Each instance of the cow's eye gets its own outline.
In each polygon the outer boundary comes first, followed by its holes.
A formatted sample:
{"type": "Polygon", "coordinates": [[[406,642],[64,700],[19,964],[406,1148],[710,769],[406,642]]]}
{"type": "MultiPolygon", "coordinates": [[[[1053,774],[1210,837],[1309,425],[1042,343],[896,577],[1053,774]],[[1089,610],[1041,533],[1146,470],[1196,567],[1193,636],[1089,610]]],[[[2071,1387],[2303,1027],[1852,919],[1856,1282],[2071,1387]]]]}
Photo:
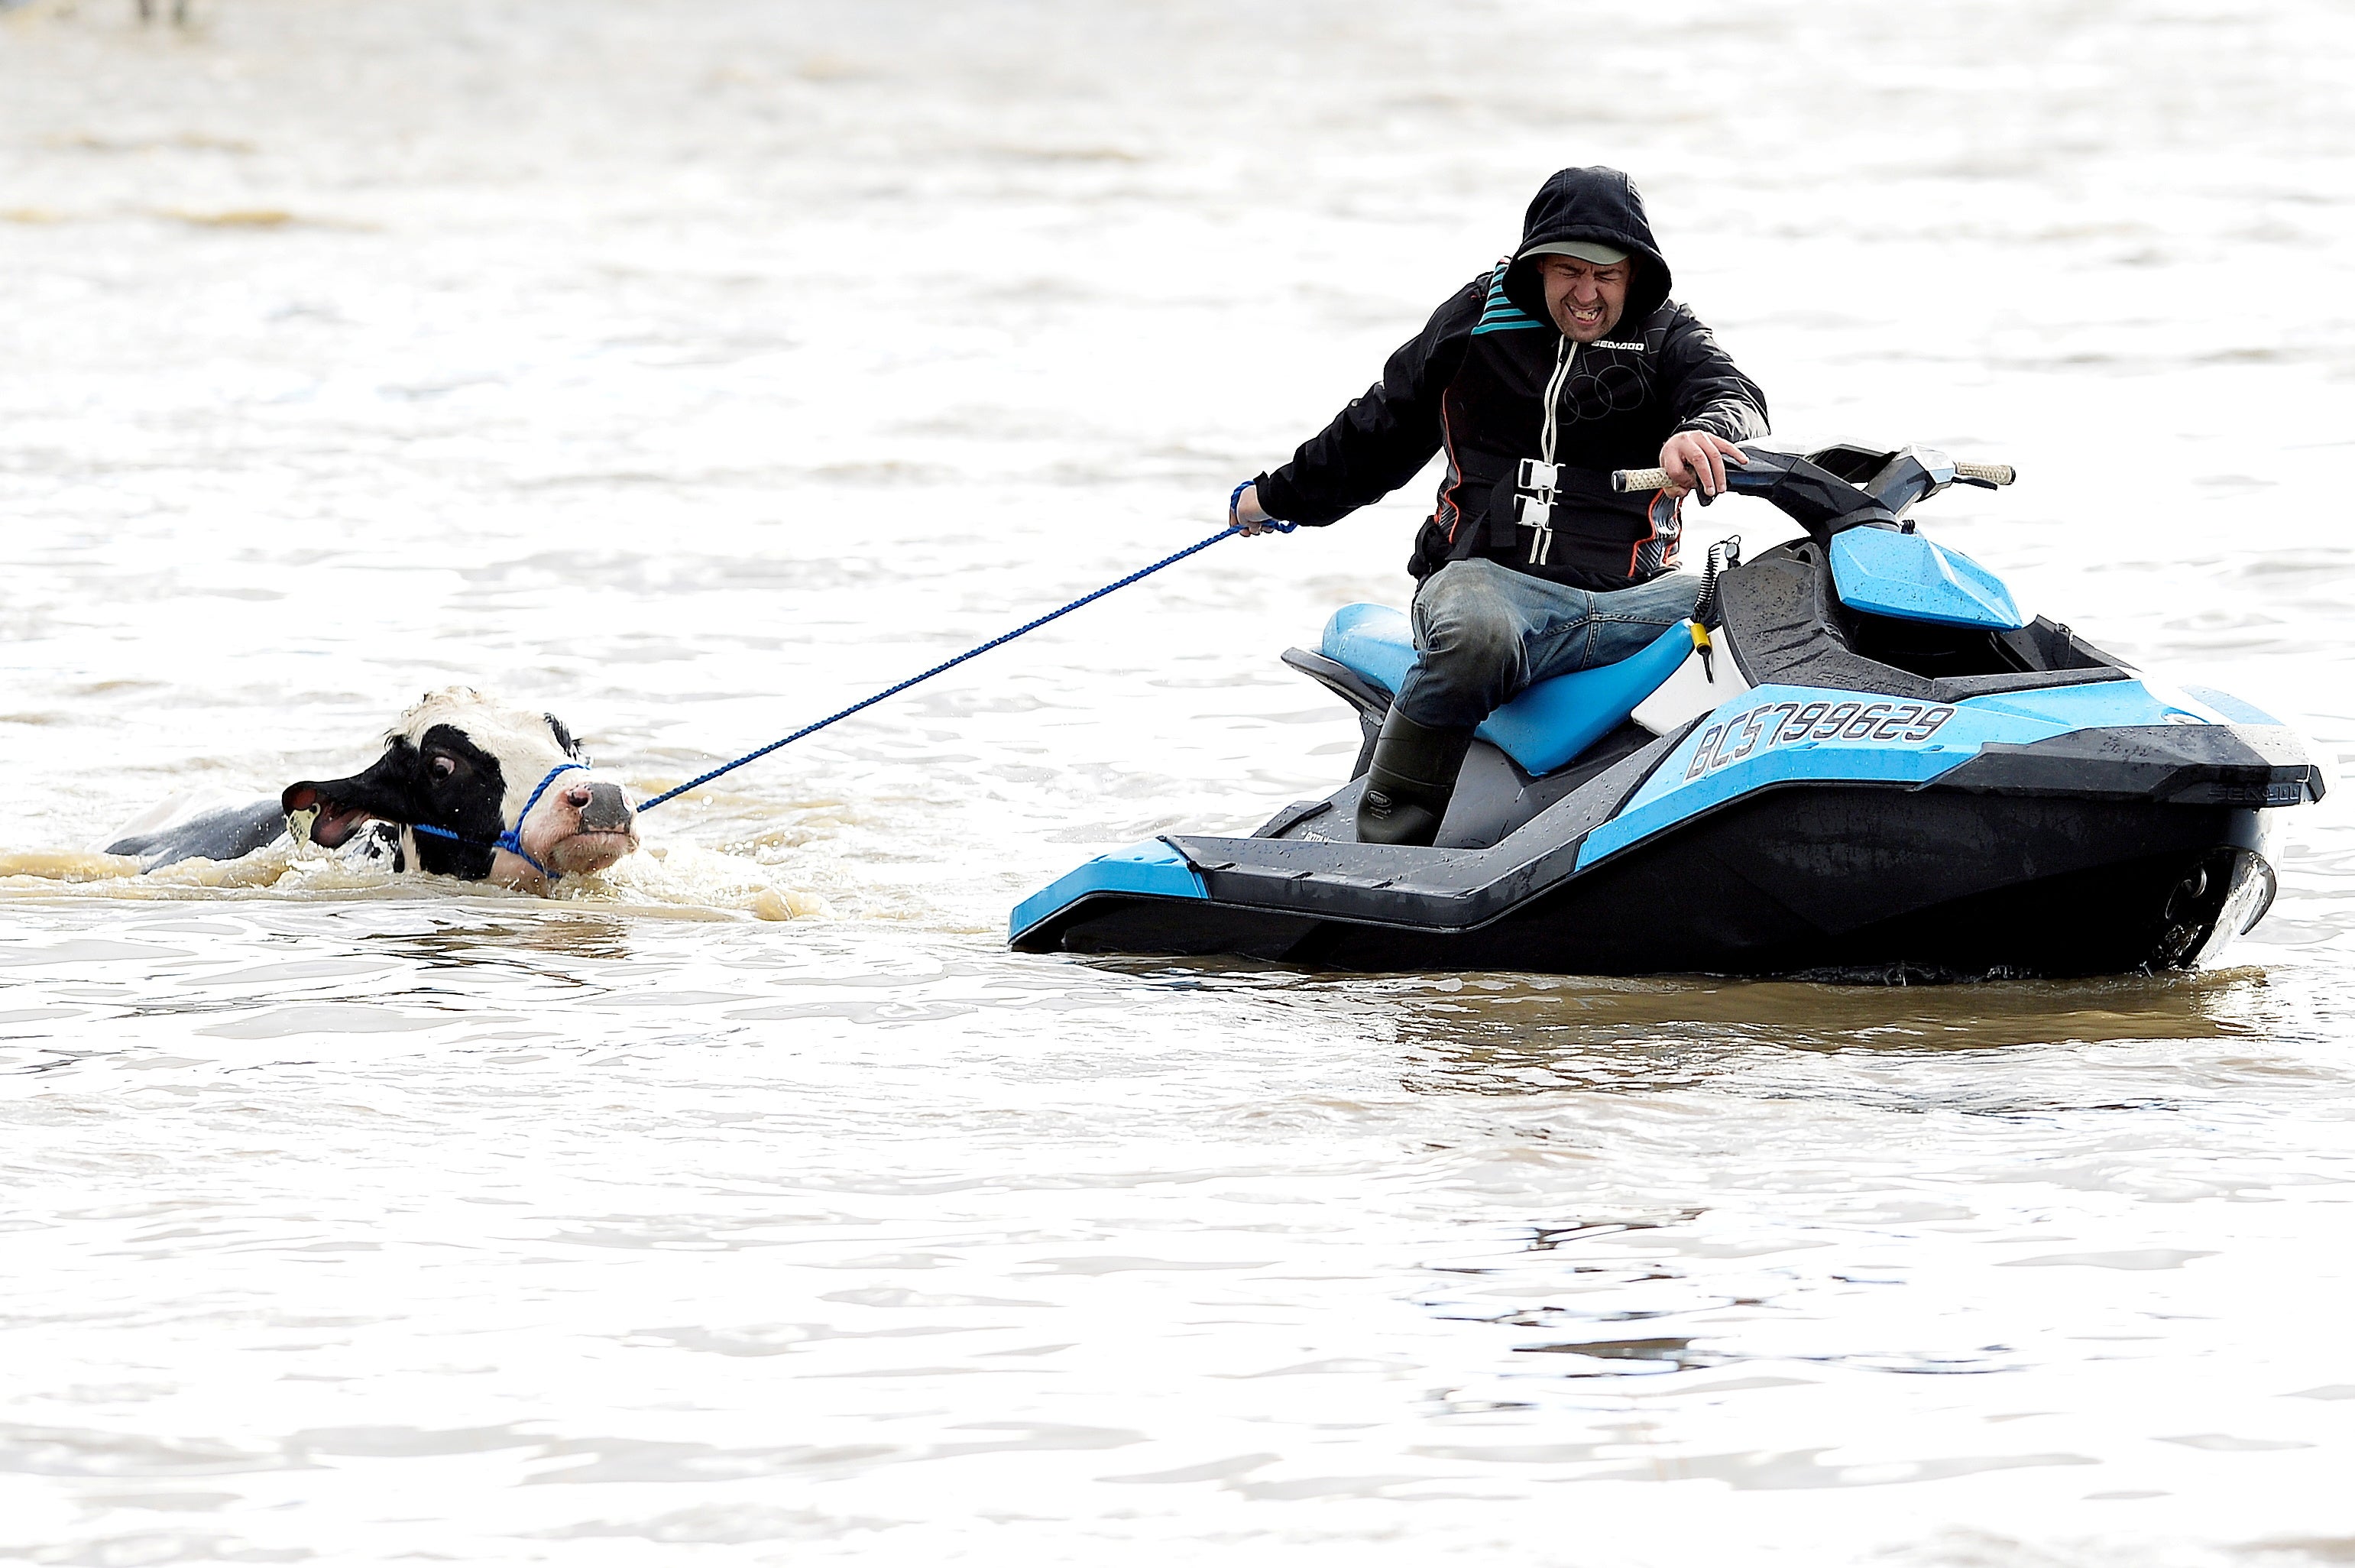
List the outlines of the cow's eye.
{"type": "Polygon", "coordinates": [[[446,755],[435,755],[429,760],[428,766],[432,776],[437,780],[446,780],[453,776],[457,770],[457,764],[454,759],[446,755]]]}

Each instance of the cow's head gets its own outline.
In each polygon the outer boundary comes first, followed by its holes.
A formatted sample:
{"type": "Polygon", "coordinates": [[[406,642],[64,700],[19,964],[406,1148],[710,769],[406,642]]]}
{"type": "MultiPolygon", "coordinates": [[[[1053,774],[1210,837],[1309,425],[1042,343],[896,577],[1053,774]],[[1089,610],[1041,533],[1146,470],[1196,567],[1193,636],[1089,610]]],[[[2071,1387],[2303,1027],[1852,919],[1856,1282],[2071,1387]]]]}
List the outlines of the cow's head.
{"type": "Polygon", "coordinates": [[[565,725],[552,715],[515,709],[465,688],[453,687],[426,694],[387,735],[385,754],[364,772],[338,780],[297,782],[283,792],[281,804],[289,814],[315,810],[308,836],[322,847],[336,848],[370,819],[441,828],[467,842],[421,833],[405,835],[416,866],[427,871],[535,889],[543,883],[527,859],[489,846],[514,828],[525,853],[553,875],[602,871],[638,848],[634,812],[619,784],[577,768],[559,773],[533,802],[533,793],[555,768],[589,762],[565,725]]]}

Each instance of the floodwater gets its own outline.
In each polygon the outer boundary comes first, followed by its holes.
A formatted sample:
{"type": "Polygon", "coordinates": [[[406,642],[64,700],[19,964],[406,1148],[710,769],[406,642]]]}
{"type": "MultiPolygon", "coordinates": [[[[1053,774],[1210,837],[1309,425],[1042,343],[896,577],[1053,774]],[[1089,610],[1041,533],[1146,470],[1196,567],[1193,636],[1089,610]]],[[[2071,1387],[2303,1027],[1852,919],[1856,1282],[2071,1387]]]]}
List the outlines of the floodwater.
{"type": "MultiPolygon", "coordinates": [[[[2355,751],[2347,413],[2355,363],[2355,17],[2322,0],[1761,5],[863,3],[197,0],[191,27],[138,29],[129,0],[0,10],[0,1559],[42,1563],[1522,1563],[1558,1564],[2302,1564],[2354,1558],[2355,821],[2339,800],[2297,815],[2276,912],[2224,968],[2188,976],[1936,988],[1318,974],[1008,955],[1007,908],[1085,854],[1167,829],[1239,830],[1341,776],[1357,740],[1342,709],[1275,662],[1342,602],[1393,601],[1424,484],[1335,529],[1219,549],[652,816],[636,880],[548,901],[305,869],[140,881],[83,852],[177,790],[265,791],[351,759],[422,688],[465,682],[556,710],[640,791],[659,789],[1213,530],[1229,485],[1284,454],[1514,235],[1527,192],[1564,162],[1634,170],[1691,300],[1769,390],[1784,434],[1932,443],[2022,468],[2014,491],[1940,497],[1923,521],[2103,645],[2293,714],[2334,760],[2355,751]]],[[[1773,514],[1737,499],[1697,529],[1774,539],[1773,514]]]]}

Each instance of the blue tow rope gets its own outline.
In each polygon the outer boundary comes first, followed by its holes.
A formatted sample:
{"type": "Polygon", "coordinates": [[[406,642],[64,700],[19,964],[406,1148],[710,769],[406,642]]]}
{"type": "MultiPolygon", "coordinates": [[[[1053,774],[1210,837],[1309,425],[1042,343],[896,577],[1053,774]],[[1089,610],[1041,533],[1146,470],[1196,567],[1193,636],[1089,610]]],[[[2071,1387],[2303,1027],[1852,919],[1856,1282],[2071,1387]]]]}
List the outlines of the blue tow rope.
{"type": "MultiPolygon", "coordinates": [[[[1091,592],[776,741],[741,756],[636,805],[639,813],[651,809],[1001,645],[1243,531],[1243,526],[1238,519],[1218,533],[1091,592]]],[[[1264,526],[1288,535],[1299,525],[1270,519],[1264,526]]],[[[1248,481],[1231,496],[1230,517],[1233,517],[1248,481]]]]}

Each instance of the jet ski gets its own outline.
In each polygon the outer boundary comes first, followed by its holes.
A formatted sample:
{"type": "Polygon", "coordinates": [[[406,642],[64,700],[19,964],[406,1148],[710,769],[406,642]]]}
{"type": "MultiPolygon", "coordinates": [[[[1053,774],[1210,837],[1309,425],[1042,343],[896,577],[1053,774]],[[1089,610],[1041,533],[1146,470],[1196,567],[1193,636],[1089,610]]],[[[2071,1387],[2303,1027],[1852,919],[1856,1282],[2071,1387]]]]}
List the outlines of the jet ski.
{"type": "MultiPolygon", "coordinates": [[[[2210,961],[2265,915],[2276,891],[2275,829],[2283,810],[2322,798],[2326,779],[2296,733],[2267,711],[2225,692],[2156,680],[2051,619],[2024,616],[1995,573],[1918,530],[1911,509],[1954,485],[2008,485],[2009,466],[1959,463],[1932,449],[1835,446],[1800,455],[1748,445],[1728,487],[1768,502],[1805,532],[1744,561],[1737,539],[1711,549],[1694,615],[1627,660],[1534,684],[1483,723],[1432,848],[1360,844],[1353,828],[1373,740],[1414,652],[1407,616],[1384,606],[1352,604],[1331,617],[1317,649],[1282,656],[1357,710],[1365,738],[1351,780],[1325,798],[1290,804],[1249,837],[1167,835],[1088,861],[1014,909],[1009,940],[1020,952],[1237,956],[1326,969],[1972,978],[2163,971],[2210,961]]],[[[1658,470],[1614,474],[1622,491],[1665,485],[1658,470]]]]}

